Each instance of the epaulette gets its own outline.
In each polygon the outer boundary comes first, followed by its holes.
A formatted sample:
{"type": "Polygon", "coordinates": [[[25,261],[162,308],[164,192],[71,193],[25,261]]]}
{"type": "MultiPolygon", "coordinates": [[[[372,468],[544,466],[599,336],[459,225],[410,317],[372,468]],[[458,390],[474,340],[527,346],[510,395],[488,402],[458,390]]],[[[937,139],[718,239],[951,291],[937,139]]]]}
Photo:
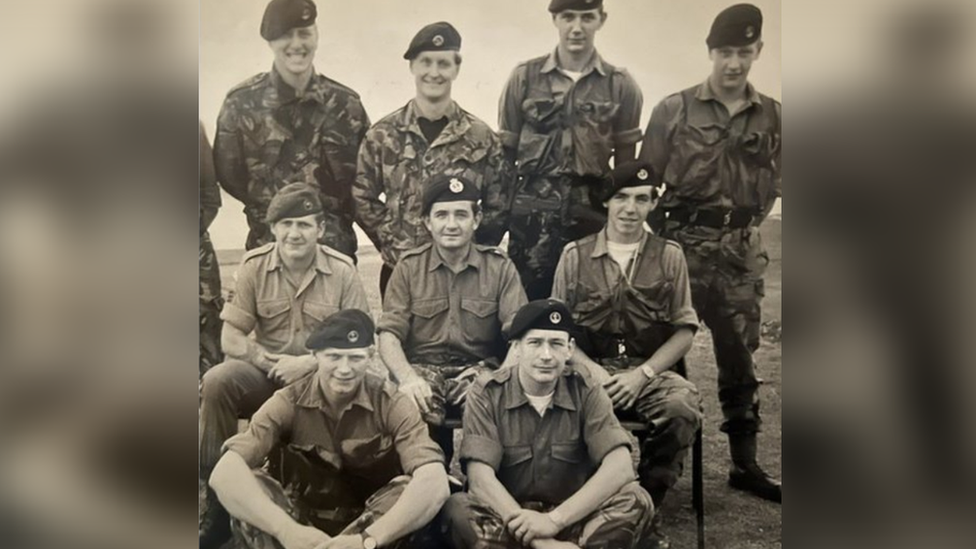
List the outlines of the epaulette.
{"type": "Polygon", "coordinates": [[[242,90],[251,89],[258,87],[264,84],[266,80],[270,77],[270,73],[266,72],[264,73],[260,73],[252,77],[251,77],[235,86],[230,89],[227,94],[228,97],[242,90]]]}
{"type": "Polygon", "coordinates": [[[376,373],[369,370],[364,376],[363,381],[367,386],[367,388],[372,388],[379,389],[389,397],[394,397],[398,390],[397,386],[391,382],[388,378],[383,377],[376,373]]]}
{"type": "MultiPolygon", "coordinates": [[[[683,249],[681,245],[681,244],[676,241],[668,239],[664,239],[665,241],[665,246],[671,246],[675,248],[680,252],[683,254],[683,249]]],[[[664,237],[660,237],[658,238],[662,238],[664,237]]]]}
{"type": "Polygon", "coordinates": [[[316,75],[327,82],[327,83],[340,91],[342,91],[356,98],[356,99],[360,99],[360,95],[356,91],[349,87],[343,84],[324,75],[316,75]]]}
{"type": "Polygon", "coordinates": [[[504,366],[486,375],[480,376],[477,378],[475,383],[482,386],[486,386],[491,383],[499,384],[503,384],[509,380],[513,371],[514,371],[517,366],[504,366]]]}
{"type": "Polygon", "coordinates": [[[352,258],[345,254],[335,249],[323,244],[318,244],[321,251],[330,256],[336,258],[350,266],[355,266],[355,263],[352,258]]]}
{"type": "Polygon", "coordinates": [[[423,253],[432,247],[432,243],[427,243],[422,245],[403,252],[401,253],[400,258],[401,261],[409,257],[419,255],[423,253]]]}
{"type": "Polygon", "coordinates": [[[243,256],[241,262],[243,263],[253,258],[263,255],[265,255],[274,249],[275,242],[272,242],[246,252],[243,256]]]}
{"type": "Polygon", "coordinates": [[[508,255],[500,247],[487,245],[475,244],[475,249],[481,252],[490,253],[494,255],[499,256],[503,258],[508,258],[508,255]]]}

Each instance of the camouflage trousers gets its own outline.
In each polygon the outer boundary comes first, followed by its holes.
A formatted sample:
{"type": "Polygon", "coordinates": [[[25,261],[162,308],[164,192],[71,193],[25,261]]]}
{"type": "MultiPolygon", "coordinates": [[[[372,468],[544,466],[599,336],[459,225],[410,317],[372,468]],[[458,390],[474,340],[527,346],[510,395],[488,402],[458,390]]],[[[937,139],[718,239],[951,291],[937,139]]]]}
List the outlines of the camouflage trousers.
{"type": "Polygon", "coordinates": [[[220,343],[222,324],[220,314],[223,304],[223,300],[221,292],[221,283],[218,260],[208,233],[204,233],[200,239],[199,266],[199,311],[200,323],[199,376],[223,360],[223,355],[220,343]]]}
{"type": "Polygon", "coordinates": [[[490,361],[481,361],[474,364],[455,366],[445,366],[422,363],[411,364],[418,375],[430,384],[432,396],[427,401],[430,412],[421,415],[429,426],[431,436],[439,445],[445,453],[446,464],[450,464],[454,453],[453,431],[443,427],[446,419],[460,420],[463,413],[463,405],[468,391],[473,383],[482,374],[498,368],[490,361]]]}
{"type": "MultiPolygon", "coordinates": [[[[563,530],[555,538],[559,540],[571,542],[584,549],[636,549],[644,546],[644,541],[650,534],[654,508],[650,495],[635,482],[623,487],[619,492],[602,503],[598,509],[577,523],[563,530]]],[[[442,517],[454,547],[462,549],[471,548],[487,549],[502,548],[518,548],[523,546],[508,532],[504,519],[489,506],[468,493],[459,493],[451,496],[442,510],[442,517]]],[[[534,502],[520,503],[523,508],[546,513],[556,506],[534,502]]]]}
{"type": "MultiPolygon", "coordinates": [[[[409,476],[403,475],[396,477],[369,497],[361,508],[340,510],[342,515],[351,517],[349,523],[338,531],[317,526],[313,518],[322,511],[305,506],[299,499],[288,493],[282,485],[264,470],[255,470],[254,472],[264,492],[280,507],[299,523],[319,528],[331,536],[360,534],[389,511],[399,498],[410,480],[409,476]]],[[[247,523],[235,518],[231,518],[231,530],[233,539],[230,545],[225,545],[223,549],[284,549],[283,545],[271,535],[247,523]]],[[[429,547],[437,545],[435,520],[432,524],[389,545],[394,548],[429,547]]]]}
{"type": "MultiPolygon", "coordinates": [[[[683,471],[684,461],[702,421],[701,395],[693,384],[674,372],[667,371],[654,376],[641,390],[633,407],[626,410],[615,410],[615,415],[622,421],[637,421],[647,426],[648,431],[640,435],[640,458],[637,469],[640,483],[651,495],[656,506],[660,506],[666,492],[676,483],[683,471]]],[[[644,360],[622,357],[615,359],[603,359],[599,361],[611,375],[631,371],[634,363],[640,364],[644,360]]]]}
{"type": "Polygon", "coordinates": [[[525,177],[520,183],[520,189],[514,197],[509,226],[510,236],[508,254],[518,271],[529,301],[549,297],[557,265],[564,246],[570,242],[601,230],[606,221],[606,216],[600,209],[599,189],[581,184],[581,178],[574,175],[525,177]]]}
{"type": "Polygon", "coordinates": [[[765,294],[763,276],[769,260],[762,244],[758,227],[734,230],[724,230],[705,227],[679,226],[668,220],[663,236],[679,242],[685,251],[694,306],[700,318],[711,331],[718,372],[719,397],[724,417],[721,431],[732,434],[749,434],[757,432],[761,425],[759,395],[759,383],[752,355],[760,346],[761,301],[765,294]]]}

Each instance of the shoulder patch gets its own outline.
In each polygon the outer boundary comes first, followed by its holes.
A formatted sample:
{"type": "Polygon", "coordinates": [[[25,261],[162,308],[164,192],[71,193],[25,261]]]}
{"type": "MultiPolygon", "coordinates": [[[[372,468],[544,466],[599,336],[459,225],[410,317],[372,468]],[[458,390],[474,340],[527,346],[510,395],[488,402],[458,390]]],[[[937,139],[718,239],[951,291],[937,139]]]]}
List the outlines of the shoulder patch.
{"type": "Polygon", "coordinates": [[[238,92],[262,86],[266,82],[270,75],[270,73],[266,72],[264,73],[260,73],[240,83],[229,90],[227,94],[228,97],[238,92]]]}
{"type": "Polygon", "coordinates": [[[352,258],[341,252],[337,250],[326,245],[319,244],[319,248],[326,254],[332,257],[336,258],[345,263],[353,267],[355,264],[352,258]]]}
{"type": "Polygon", "coordinates": [[[243,263],[253,258],[267,254],[274,249],[274,243],[269,243],[264,245],[246,252],[243,256],[241,261],[243,263]]]}

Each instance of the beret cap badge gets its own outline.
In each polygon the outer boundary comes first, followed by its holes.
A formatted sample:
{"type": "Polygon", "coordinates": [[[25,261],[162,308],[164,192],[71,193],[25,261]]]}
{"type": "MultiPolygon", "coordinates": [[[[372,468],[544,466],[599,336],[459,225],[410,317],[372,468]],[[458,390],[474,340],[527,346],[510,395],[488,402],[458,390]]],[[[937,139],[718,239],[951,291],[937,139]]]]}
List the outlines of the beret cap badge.
{"type": "Polygon", "coordinates": [[[304,206],[305,210],[310,211],[314,208],[314,206],[311,201],[306,199],[303,203],[303,208],[304,206]]]}
{"type": "Polygon", "coordinates": [[[434,46],[439,47],[443,45],[444,44],[444,40],[443,36],[439,35],[435,35],[432,39],[432,42],[434,46]]]}
{"type": "Polygon", "coordinates": [[[456,178],[452,178],[450,182],[449,187],[450,191],[456,194],[462,192],[464,188],[462,182],[456,178]]]}
{"type": "Polygon", "coordinates": [[[753,26],[747,26],[745,30],[745,37],[748,38],[753,38],[755,34],[755,30],[753,26]]]}
{"type": "Polygon", "coordinates": [[[301,19],[304,21],[309,19],[311,16],[311,10],[310,8],[306,6],[303,11],[301,15],[301,19]]]}
{"type": "Polygon", "coordinates": [[[360,336],[359,335],[358,331],[354,330],[352,330],[347,334],[347,338],[349,342],[354,343],[358,341],[360,336]]]}
{"type": "Polygon", "coordinates": [[[641,169],[637,174],[638,179],[642,181],[644,181],[648,179],[649,175],[646,169],[641,169]]]}
{"type": "Polygon", "coordinates": [[[560,313],[556,311],[555,311],[550,314],[549,320],[554,324],[558,324],[562,321],[562,317],[560,313]]]}

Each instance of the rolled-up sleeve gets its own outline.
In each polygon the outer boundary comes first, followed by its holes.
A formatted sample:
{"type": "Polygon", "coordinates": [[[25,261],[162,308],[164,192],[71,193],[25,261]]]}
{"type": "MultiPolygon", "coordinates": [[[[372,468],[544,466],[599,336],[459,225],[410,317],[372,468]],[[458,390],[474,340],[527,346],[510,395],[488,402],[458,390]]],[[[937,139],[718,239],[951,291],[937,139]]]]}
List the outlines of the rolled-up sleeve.
{"type": "Polygon", "coordinates": [[[257,273],[255,265],[246,262],[238,269],[234,295],[231,301],[225,304],[220,315],[222,320],[230,324],[244,333],[249,334],[255,327],[257,320],[256,290],[255,285],[257,273]]]}
{"type": "Polygon", "coordinates": [[[642,93],[636,81],[628,72],[623,71],[620,77],[621,83],[619,89],[619,95],[617,99],[619,105],[619,109],[613,123],[614,139],[614,146],[621,147],[636,144],[642,140],[640,121],[643,103],[642,93]]]}
{"type": "Polygon", "coordinates": [[[659,174],[664,174],[670,159],[671,149],[671,135],[677,123],[677,118],[683,108],[683,102],[680,95],[672,97],[668,97],[655,106],[651,114],[644,137],[640,155],[641,160],[650,163],[659,174]]]}
{"type": "Polygon", "coordinates": [[[497,472],[502,462],[503,449],[501,445],[493,407],[481,382],[471,388],[465,404],[463,416],[463,437],[459,457],[462,466],[465,470],[467,462],[472,460],[484,463],[497,472]]]}
{"type": "Polygon", "coordinates": [[[506,334],[511,325],[511,323],[517,313],[528,301],[526,295],[516,268],[510,260],[505,261],[500,275],[501,279],[501,293],[499,299],[499,310],[498,314],[503,334],[506,334]]]}
{"type": "Polygon", "coordinates": [[[570,310],[574,310],[576,303],[575,292],[577,280],[578,260],[578,248],[574,245],[568,245],[563,251],[557,265],[554,278],[551,294],[551,298],[565,303],[570,310]]]}
{"type": "Polygon", "coordinates": [[[386,423],[394,438],[394,442],[404,473],[410,475],[421,466],[431,463],[444,463],[444,454],[438,445],[430,438],[427,425],[422,419],[415,405],[402,393],[396,393],[393,397],[386,419],[386,423]]]}
{"type": "Polygon", "coordinates": [[[377,332],[389,332],[398,337],[401,343],[406,341],[409,334],[411,322],[411,306],[410,287],[407,264],[401,261],[394,268],[388,284],[386,294],[383,300],[383,312],[377,324],[377,332]]]}
{"type": "Polygon", "coordinates": [[[501,95],[499,107],[499,135],[503,146],[509,149],[518,149],[519,139],[523,123],[522,104],[525,86],[526,68],[520,65],[514,69],[501,95]]]}
{"type": "Polygon", "coordinates": [[[617,447],[624,446],[631,450],[631,442],[627,432],[622,427],[613,412],[613,407],[610,398],[602,388],[594,386],[589,386],[583,402],[583,434],[589,455],[593,463],[600,464],[606,456],[617,447]]]}
{"type": "Polygon", "coordinates": [[[294,405],[285,398],[280,392],[276,392],[253,416],[247,430],[228,439],[222,447],[222,452],[233,451],[241,456],[251,468],[260,467],[272,449],[290,428],[294,414],[294,405]]]}

